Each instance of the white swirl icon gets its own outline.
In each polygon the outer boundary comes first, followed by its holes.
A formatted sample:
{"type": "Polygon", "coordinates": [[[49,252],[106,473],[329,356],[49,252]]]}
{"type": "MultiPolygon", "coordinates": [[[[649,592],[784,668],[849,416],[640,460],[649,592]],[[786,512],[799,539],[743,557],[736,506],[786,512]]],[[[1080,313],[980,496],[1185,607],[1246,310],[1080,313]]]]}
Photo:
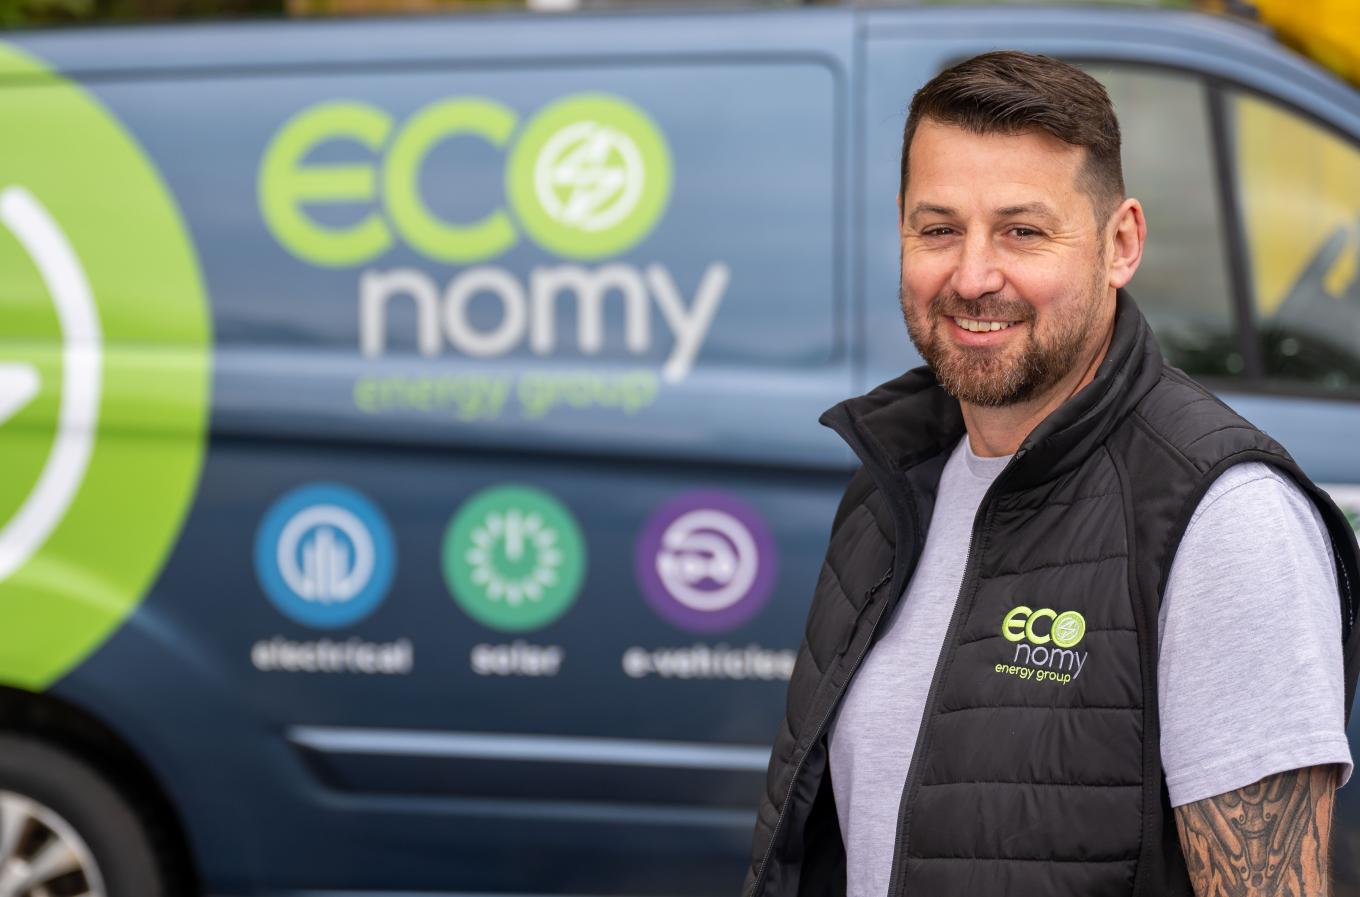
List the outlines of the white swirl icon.
{"type": "Polygon", "coordinates": [[[284,527],[278,539],[277,552],[278,569],[286,585],[301,599],[321,604],[343,603],[355,598],[368,584],[374,572],[376,554],[373,539],[367,528],[355,514],[338,505],[322,504],[307,508],[293,516],[284,527]]]}
{"type": "Polygon", "coordinates": [[[733,606],[747,595],[756,579],[759,567],[759,554],[755,541],[747,527],[737,518],[725,512],[713,509],[701,509],[688,512],[675,519],[665,530],[656,559],[656,571],[666,590],[682,605],[701,612],[717,612],[733,606]]]}
{"type": "Polygon", "coordinates": [[[645,177],[642,155],[633,139],[623,132],[592,121],[580,121],[560,129],[546,142],[534,165],[534,192],[543,210],[559,223],[588,232],[602,231],[617,225],[631,214],[642,197],[645,177]]]}

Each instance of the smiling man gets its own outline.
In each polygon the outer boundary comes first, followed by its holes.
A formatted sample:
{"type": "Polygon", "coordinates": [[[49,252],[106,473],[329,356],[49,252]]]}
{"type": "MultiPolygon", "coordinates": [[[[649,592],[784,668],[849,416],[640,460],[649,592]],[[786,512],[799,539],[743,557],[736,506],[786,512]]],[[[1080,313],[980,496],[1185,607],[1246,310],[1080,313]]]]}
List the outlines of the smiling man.
{"type": "Polygon", "coordinates": [[[1356,681],[1360,574],[1355,539],[1345,518],[1281,447],[1163,360],[1150,329],[1125,288],[1140,264],[1147,229],[1139,202],[1124,195],[1118,122],[1100,83],[1070,65],[1045,57],[1003,51],[974,57],[943,72],[915,94],[905,127],[899,196],[902,308],[911,340],[927,364],[823,415],[862,460],[835,517],[759,812],[746,895],[892,897],[1325,895],[1333,794],[1352,770],[1344,724],[1356,681]]]}

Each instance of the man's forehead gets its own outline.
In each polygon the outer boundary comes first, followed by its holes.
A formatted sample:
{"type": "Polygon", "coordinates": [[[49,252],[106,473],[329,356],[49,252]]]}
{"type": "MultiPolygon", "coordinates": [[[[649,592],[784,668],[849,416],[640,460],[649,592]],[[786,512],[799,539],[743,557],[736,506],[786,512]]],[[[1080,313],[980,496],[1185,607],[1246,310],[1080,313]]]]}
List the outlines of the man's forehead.
{"type": "Polygon", "coordinates": [[[959,127],[925,119],[916,131],[908,155],[906,210],[909,215],[920,205],[977,213],[980,209],[989,214],[1009,214],[1046,212],[1061,216],[1067,207],[1082,199],[1079,178],[1087,150],[1064,142],[1042,131],[1028,131],[1016,134],[979,134],[959,127]]]}

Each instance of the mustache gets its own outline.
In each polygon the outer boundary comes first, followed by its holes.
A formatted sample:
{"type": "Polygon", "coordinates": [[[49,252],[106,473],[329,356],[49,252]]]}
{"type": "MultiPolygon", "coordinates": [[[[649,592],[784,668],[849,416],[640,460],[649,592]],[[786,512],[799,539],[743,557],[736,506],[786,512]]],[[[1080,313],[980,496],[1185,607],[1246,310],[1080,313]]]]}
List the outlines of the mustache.
{"type": "Polygon", "coordinates": [[[934,321],[946,317],[959,317],[1002,321],[1031,322],[1036,314],[1031,306],[1021,300],[1009,300],[996,297],[986,296],[976,299],[965,299],[955,291],[937,294],[929,303],[928,314],[934,321]]]}

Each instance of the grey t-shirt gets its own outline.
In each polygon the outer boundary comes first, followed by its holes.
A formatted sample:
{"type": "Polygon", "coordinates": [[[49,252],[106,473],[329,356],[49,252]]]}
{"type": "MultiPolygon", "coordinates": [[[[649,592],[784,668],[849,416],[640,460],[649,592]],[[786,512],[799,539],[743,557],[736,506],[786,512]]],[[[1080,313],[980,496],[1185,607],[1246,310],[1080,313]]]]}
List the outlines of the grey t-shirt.
{"type": "MultiPolygon", "coordinates": [[[[1343,764],[1346,779],[1352,767],[1343,718],[1344,689],[1339,605],[1330,544],[1316,509],[1298,487],[1265,464],[1234,465],[1215,481],[1199,504],[1174,558],[1160,614],[1159,705],[1162,721],[1161,752],[1172,804],[1177,806],[1243,787],[1275,772],[1327,763],[1343,764]]],[[[843,700],[830,735],[830,760],[835,800],[847,853],[848,897],[882,897],[887,893],[900,801],[930,683],[961,583],[975,514],[988,487],[1010,459],[975,456],[964,437],[945,465],[923,555],[883,637],[871,650],[843,700]]]]}

